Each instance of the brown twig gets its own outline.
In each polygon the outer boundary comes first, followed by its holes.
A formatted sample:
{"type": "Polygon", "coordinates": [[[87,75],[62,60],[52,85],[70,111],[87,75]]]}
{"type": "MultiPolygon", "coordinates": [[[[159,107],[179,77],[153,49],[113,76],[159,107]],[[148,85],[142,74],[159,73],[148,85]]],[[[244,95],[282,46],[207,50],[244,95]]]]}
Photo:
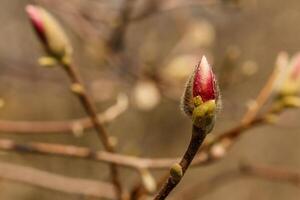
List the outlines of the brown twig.
{"type": "MultiPolygon", "coordinates": [[[[226,155],[226,153],[233,145],[233,144],[238,141],[236,139],[246,130],[254,127],[261,124],[265,123],[265,118],[263,117],[257,117],[247,124],[240,124],[224,133],[207,143],[204,143],[200,150],[197,154],[192,163],[192,167],[203,165],[212,164],[210,163],[218,161],[226,155]],[[220,147],[222,152],[221,151],[221,155],[219,151],[215,151],[216,147],[220,147]]],[[[135,199],[137,199],[142,195],[143,195],[145,191],[144,190],[141,186],[136,186],[134,189],[137,194],[135,199]]],[[[162,186],[162,185],[168,177],[169,176],[165,175],[159,179],[158,183],[158,187],[162,186]]]]}
{"type": "Polygon", "coordinates": [[[269,77],[267,81],[259,93],[252,106],[249,107],[247,111],[243,117],[241,121],[242,124],[246,124],[252,121],[255,117],[261,108],[266,102],[269,98],[272,93],[274,88],[274,84],[277,79],[278,81],[278,76],[281,71],[282,66],[280,65],[280,61],[277,61],[281,59],[281,55],[279,55],[273,71],[272,73],[269,77]]]}
{"type": "MultiPolygon", "coordinates": [[[[75,119],[67,121],[18,121],[4,120],[0,120],[0,133],[15,133],[26,134],[26,133],[30,134],[35,133],[33,134],[56,133],[70,133],[76,131],[76,129],[81,129],[78,131],[83,131],[86,129],[94,128],[90,118],[86,117],[86,118],[75,119]]],[[[116,104],[113,105],[98,115],[99,121],[103,124],[107,124],[111,122],[123,113],[127,109],[128,105],[128,97],[122,94],[118,96],[116,104]]]]}
{"type": "Polygon", "coordinates": [[[48,155],[66,157],[84,159],[97,161],[106,163],[110,164],[111,163],[128,168],[137,169],[137,170],[145,168],[154,169],[165,169],[178,160],[179,159],[160,159],[140,158],[132,156],[121,155],[113,153],[102,151],[94,151],[89,148],[69,145],[53,144],[44,143],[38,142],[32,142],[25,144],[16,142],[12,140],[8,139],[0,139],[0,150],[5,151],[11,151],[19,153],[26,153],[44,155],[48,155]]]}
{"type": "MultiPolygon", "coordinates": [[[[96,108],[91,98],[87,93],[84,87],[83,82],[75,66],[74,65],[62,62],[63,67],[67,73],[72,83],[71,88],[72,90],[78,97],[87,114],[88,114],[94,127],[97,132],[98,136],[103,144],[106,151],[113,153],[115,152],[114,146],[113,145],[109,137],[109,136],[101,123],[98,118],[96,108]]],[[[123,199],[123,193],[121,184],[119,178],[119,172],[116,165],[112,162],[110,165],[110,174],[111,172],[112,181],[115,186],[116,191],[118,195],[119,199],[123,199]]]]}
{"type": "Polygon", "coordinates": [[[230,182],[244,178],[260,178],[266,180],[284,182],[289,183],[294,186],[300,189],[300,173],[289,169],[284,169],[280,167],[274,167],[264,165],[248,164],[241,164],[238,168],[226,170],[205,181],[202,181],[186,188],[175,197],[182,199],[189,200],[198,199],[209,193],[230,182]]]}
{"type": "Polygon", "coordinates": [[[290,169],[286,169],[281,167],[277,167],[264,165],[244,164],[243,163],[240,167],[240,171],[244,174],[252,176],[261,177],[259,178],[268,179],[274,181],[284,181],[296,186],[300,189],[300,173],[296,171],[294,171],[290,169]]]}
{"type": "MultiPolygon", "coordinates": [[[[32,142],[25,144],[16,142],[12,140],[8,139],[0,139],[0,150],[9,151],[13,151],[19,153],[27,153],[47,155],[59,156],[76,158],[83,159],[93,160],[106,163],[113,163],[123,167],[135,169],[141,169],[145,168],[157,170],[167,169],[173,164],[179,161],[181,158],[143,158],[132,156],[124,155],[102,151],[94,151],[89,148],[69,145],[55,144],[51,144],[39,142],[32,142]]],[[[210,161],[215,161],[219,159],[210,153],[212,146],[207,144],[203,144],[203,148],[199,152],[197,158],[192,162],[192,166],[197,166],[202,164],[206,164],[210,161]],[[211,158],[208,160],[209,156],[210,154],[211,158]]],[[[258,118],[247,126],[239,126],[232,129],[227,132],[224,137],[220,136],[216,141],[220,141],[224,138],[228,137],[229,134],[232,137],[241,135],[239,133],[260,124],[264,122],[263,118],[258,118]]]]}
{"type": "MultiPolygon", "coordinates": [[[[76,194],[91,197],[113,199],[116,197],[112,185],[102,182],[84,179],[66,177],[61,175],[51,173],[29,167],[26,167],[13,164],[4,163],[0,163],[0,178],[11,181],[23,183],[38,187],[71,194],[76,194]]],[[[243,164],[237,169],[227,170],[210,179],[194,185],[184,190],[180,195],[187,200],[196,198],[200,198],[198,194],[204,195],[208,192],[221,186],[226,182],[232,181],[236,179],[242,178],[246,175],[248,177],[256,177],[273,181],[283,181],[299,187],[300,179],[300,173],[289,169],[285,169],[278,167],[272,167],[263,165],[243,164]]]]}
{"type": "MultiPolygon", "coordinates": [[[[125,167],[135,169],[141,169],[145,168],[154,169],[165,169],[169,168],[172,164],[178,162],[180,158],[163,158],[159,159],[143,158],[139,158],[131,156],[122,155],[114,154],[108,152],[98,151],[94,151],[88,148],[72,146],[68,145],[48,144],[44,143],[35,143],[23,144],[17,143],[11,140],[1,139],[0,142],[0,149],[7,151],[14,151],[20,153],[29,153],[47,155],[60,156],[86,159],[109,163],[113,163],[125,167]]],[[[200,151],[195,159],[192,164],[192,166],[197,166],[201,164],[207,164],[213,161],[216,161],[223,157],[217,157],[211,153],[211,149],[213,148],[213,144],[221,143],[221,141],[226,141],[227,138],[236,138],[241,135],[244,131],[255,126],[265,123],[264,117],[257,117],[248,124],[241,124],[224,133],[215,139],[214,138],[214,143],[206,143],[200,151]]],[[[231,145],[238,140],[232,140],[231,145]]]]}
{"type": "Polygon", "coordinates": [[[169,176],[167,180],[158,193],[155,197],[154,199],[157,200],[164,200],[180,181],[184,175],[189,166],[192,162],[197,152],[204,140],[206,136],[206,132],[202,129],[195,126],[193,126],[192,135],[192,137],[189,145],[184,155],[179,163],[178,167],[180,167],[178,169],[174,169],[172,168],[169,176]],[[177,173],[174,175],[172,172],[172,170],[177,170],[173,173],[177,173]]]}
{"type": "Polygon", "coordinates": [[[136,0],[124,0],[122,7],[121,5],[121,10],[116,24],[114,28],[108,41],[108,44],[110,48],[111,48],[113,52],[117,52],[118,51],[123,50],[124,46],[124,40],[126,33],[128,27],[130,22],[130,16],[131,16],[134,5],[134,4],[136,0]]]}
{"type": "Polygon", "coordinates": [[[18,165],[0,162],[0,178],[16,182],[23,183],[42,188],[66,193],[74,195],[75,194],[80,195],[86,197],[93,197],[109,199],[115,199],[116,195],[114,191],[113,185],[110,184],[92,180],[75,178],[66,177],[61,175],[55,174],[40,170],[29,167],[20,166],[18,165]]]}
{"type": "Polygon", "coordinates": [[[233,128],[217,136],[213,139],[206,143],[204,143],[196,158],[194,160],[193,165],[201,165],[216,161],[225,156],[226,152],[236,143],[238,138],[247,130],[266,123],[268,122],[265,119],[265,115],[256,118],[247,124],[240,124],[233,128]],[[223,152],[222,153],[222,154],[217,153],[214,151],[215,147],[220,147],[223,152]]]}

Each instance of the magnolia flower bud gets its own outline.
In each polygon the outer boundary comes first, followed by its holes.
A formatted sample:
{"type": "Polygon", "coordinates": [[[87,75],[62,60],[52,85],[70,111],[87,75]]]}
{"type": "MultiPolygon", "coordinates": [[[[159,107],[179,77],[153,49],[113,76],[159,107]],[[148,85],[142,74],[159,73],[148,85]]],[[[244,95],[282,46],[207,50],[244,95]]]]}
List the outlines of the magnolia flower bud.
{"type": "Polygon", "coordinates": [[[46,51],[52,56],[58,59],[65,59],[69,60],[71,56],[72,50],[72,48],[67,37],[62,28],[51,14],[44,9],[38,6],[31,5],[27,5],[29,6],[26,6],[26,11],[33,26],[38,36],[42,42],[45,47],[46,51]]]}
{"type": "Polygon", "coordinates": [[[187,83],[182,100],[182,106],[183,110],[187,115],[192,117],[193,122],[196,126],[204,129],[210,132],[214,124],[215,115],[217,106],[219,102],[219,94],[218,89],[213,71],[209,65],[205,56],[203,56],[200,63],[196,66],[194,72],[190,77],[187,83]]]}

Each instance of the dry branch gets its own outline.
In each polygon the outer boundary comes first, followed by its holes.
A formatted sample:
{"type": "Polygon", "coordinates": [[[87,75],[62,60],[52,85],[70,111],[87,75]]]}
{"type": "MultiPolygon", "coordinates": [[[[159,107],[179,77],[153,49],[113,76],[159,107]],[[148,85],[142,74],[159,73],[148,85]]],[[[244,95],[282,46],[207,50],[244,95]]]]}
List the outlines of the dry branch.
{"type": "Polygon", "coordinates": [[[183,198],[186,200],[191,200],[198,199],[215,190],[225,185],[234,181],[239,180],[243,178],[259,178],[263,180],[267,180],[272,181],[288,183],[300,189],[300,173],[296,171],[286,168],[263,165],[251,164],[242,164],[236,168],[232,169],[226,170],[216,175],[209,179],[195,184],[185,189],[176,196],[179,199],[183,198]]]}
{"type": "MultiPolygon", "coordinates": [[[[33,121],[18,121],[4,120],[0,120],[0,133],[19,133],[37,134],[42,133],[40,134],[49,133],[70,133],[76,131],[76,129],[80,129],[80,131],[84,131],[85,129],[89,129],[93,127],[92,123],[90,118],[85,118],[75,119],[68,121],[39,121],[41,122],[33,121]]],[[[108,124],[109,123],[125,112],[128,106],[128,101],[127,96],[123,95],[119,95],[116,103],[98,115],[99,121],[104,124],[108,124]]]]}
{"type": "Polygon", "coordinates": [[[177,159],[156,159],[140,158],[132,156],[121,155],[103,151],[94,151],[88,148],[84,147],[80,147],[68,145],[55,144],[51,144],[36,142],[27,143],[27,144],[18,143],[12,140],[6,139],[0,139],[0,150],[5,151],[11,151],[19,153],[27,153],[45,155],[59,156],[64,157],[77,158],[98,161],[103,162],[108,164],[113,163],[124,167],[136,169],[148,168],[157,169],[164,169],[169,167],[177,159]]]}
{"type": "Polygon", "coordinates": [[[67,177],[60,175],[47,172],[29,167],[26,167],[13,164],[4,163],[0,162],[0,178],[12,181],[17,182],[23,183],[42,188],[72,194],[80,195],[88,197],[95,197],[100,198],[115,199],[116,197],[114,190],[113,185],[97,181],[77,178],[73,178],[67,177]]]}

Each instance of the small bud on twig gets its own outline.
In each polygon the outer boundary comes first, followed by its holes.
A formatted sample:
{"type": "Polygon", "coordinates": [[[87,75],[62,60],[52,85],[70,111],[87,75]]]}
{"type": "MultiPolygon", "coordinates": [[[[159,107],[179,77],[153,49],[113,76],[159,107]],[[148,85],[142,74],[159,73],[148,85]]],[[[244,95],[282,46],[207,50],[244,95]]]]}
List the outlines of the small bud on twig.
{"type": "Polygon", "coordinates": [[[49,68],[53,67],[58,64],[57,60],[51,57],[46,56],[44,57],[39,58],[38,62],[40,66],[46,67],[49,68]]]}
{"type": "Polygon", "coordinates": [[[42,42],[45,48],[50,55],[60,60],[70,58],[72,53],[72,48],[66,35],[63,29],[60,25],[51,14],[41,7],[32,5],[28,5],[26,8],[26,11],[33,26],[38,36],[42,42]]]}
{"type": "Polygon", "coordinates": [[[74,93],[79,95],[83,93],[84,92],[84,88],[81,84],[77,83],[73,83],[71,86],[71,91],[74,93]]]}
{"type": "Polygon", "coordinates": [[[283,98],[282,101],[285,107],[292,108],[300,108],[300,98],[295,96],[287,96],[283,98]]]}
{"type": "Polygon", "coordinates": [[[179,181],[182,177],[183,176],[183,172],[182,168],[180,164],[177,163],[173,165],[170,170],[170,174],[173,178],[175,181],[179,181]]]}
{"type": "MultiPolygon", "coordinates": [[[[199,63],[196,67],[193,73],[190,77],[187,83],[182,100],[182,107],[185,112],[188,116],[192,117],[193,124],[192,128],[192,136],[189,144],[184,154],[179,163],[173,165],[170,170],[170,175],[168,179],[157,194],[154,199],[157,200],[164,200],[180,181],[188,168],[192,162],[206,136],[213,128],[216,114],[217,103],[219,99],[219,94],[216,83],[214,75],[204,55],[199,63]]],[[[207,159],[207,155],[204,155],[203,159],[207,159]]]]}

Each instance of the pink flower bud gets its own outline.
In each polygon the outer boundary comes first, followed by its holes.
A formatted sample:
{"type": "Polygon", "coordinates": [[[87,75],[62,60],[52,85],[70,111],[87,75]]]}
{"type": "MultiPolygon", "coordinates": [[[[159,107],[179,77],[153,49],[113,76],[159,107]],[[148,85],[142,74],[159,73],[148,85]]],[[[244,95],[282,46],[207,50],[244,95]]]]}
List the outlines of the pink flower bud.
{"type": "Polygon", "coordinates": [[[68,39],[68,38],[63,29],[56,19],[47,11],[41,7],[32,5],[26,6],[26,11],[33,26],[39,38],[42,42],[46,50],[50,55],[60,59],[64,58],[66,60],[71,58],[72,51],[72,47],[68,39]]]}
{"type": "Polygon", "coordinates": [[[214,100],[217,106],[217,108],[219,108],[221,103],[219,97],[219,92],[213,71],[209,65],[205,56],[203,56],[199,64],[196,66],[194,71],[189,78],[187,82],[181,102],[181,107],[184,112],[189,116],[192,116],[196,104],[203,102],[202,103],[208,102],[210,100],[214,100]],[[200,97],[201,98],[196,99],[194,98],[196,97],[200,97]]]}
{"type": "Polygon", "coordinates": [[[195,97],[200,96],[203,102],[205,102],[209,100],[214,100],[216,99],[218,94],[217,90],[216,85],[214,74],[210,66],[209,65],[205,56],[203,56],[200,63],[197,66],[194,73],[193,86],[193,97],[195,97]]]}
{"type": "Polygon", "coordinates": [[[26,6],[26,11],[33,26],[37,34],[42,41],[42,42],[46,44],[47,43],[47,39],[46,38],[44,26],[42,18],[42,14],[39,7],[31,5],[27,5],[29,6],[26,6]]]}

